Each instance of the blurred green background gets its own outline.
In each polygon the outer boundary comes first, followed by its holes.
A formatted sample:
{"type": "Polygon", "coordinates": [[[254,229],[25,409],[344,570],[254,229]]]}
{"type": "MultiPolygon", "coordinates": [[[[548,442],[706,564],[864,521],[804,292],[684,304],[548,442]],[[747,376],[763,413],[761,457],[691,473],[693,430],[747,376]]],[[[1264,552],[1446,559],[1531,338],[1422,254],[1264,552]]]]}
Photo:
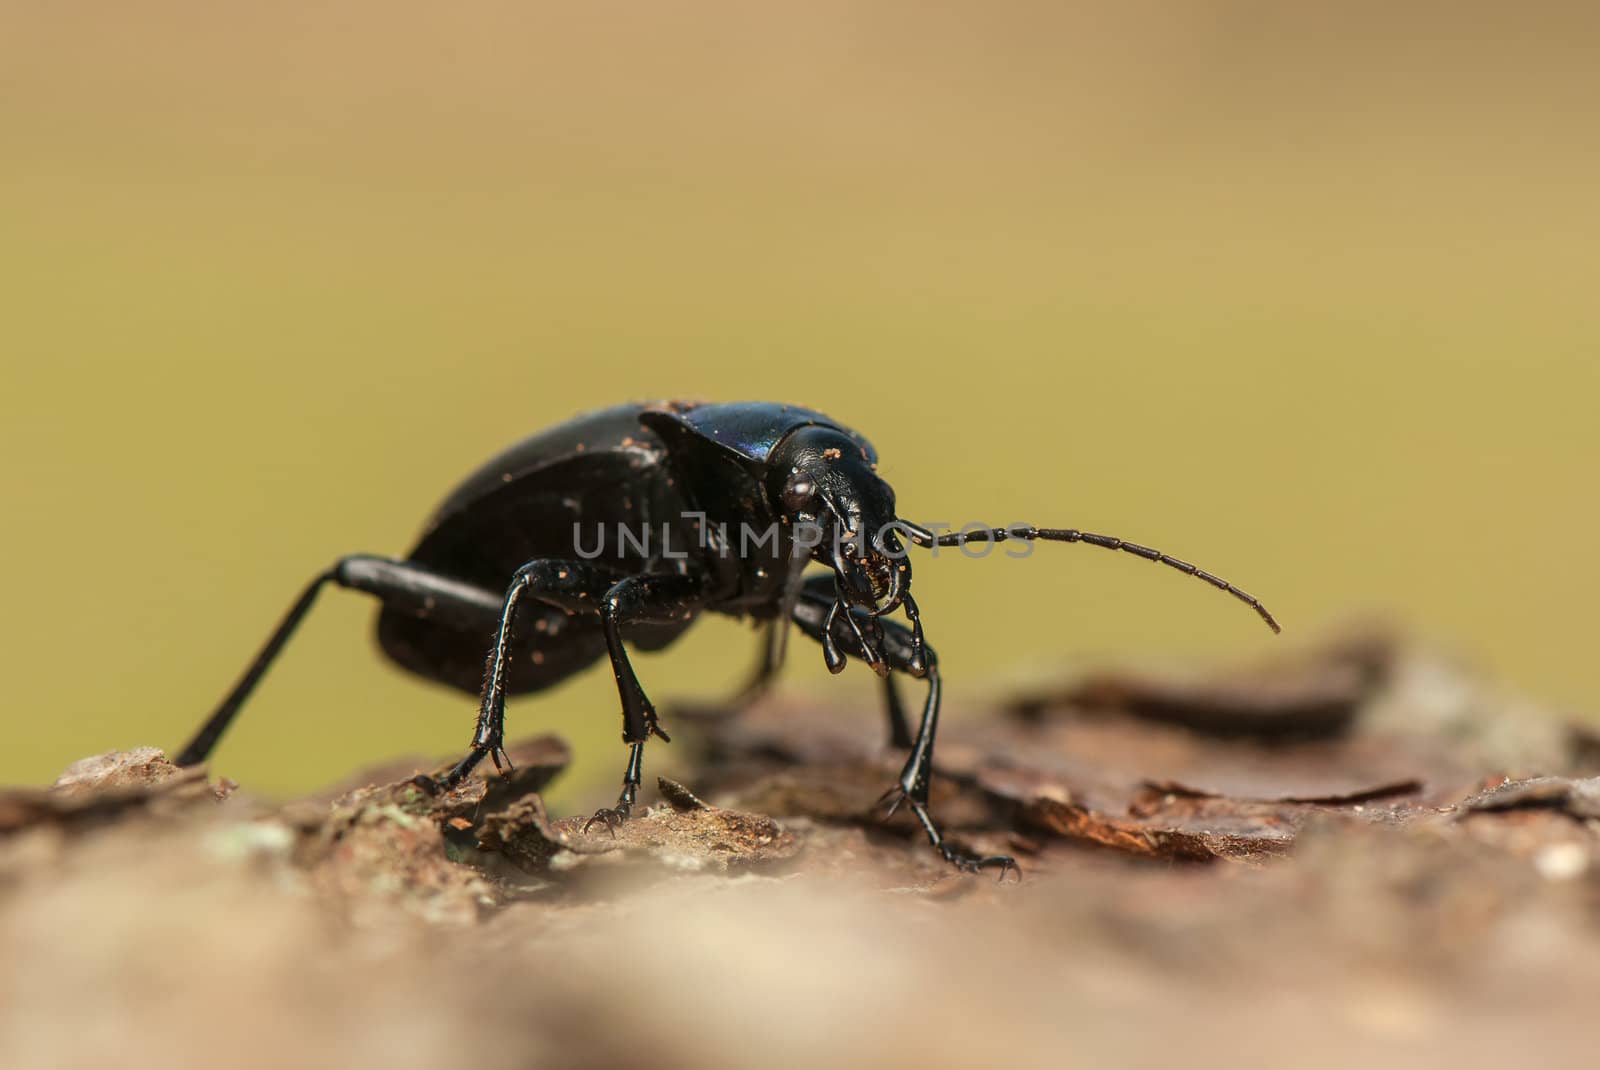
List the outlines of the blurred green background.
{"type": "MultiPolygon", "coordinates": [[[[926,3],[246,4],[191,0],[63,5],[11,0],[0,8],[1,477],[6,577],[1,781],[44,782],[71,758],[124,745],[178,745],[231,681],[306,578],[344,551],[403,553],[438,498],[490,453],[530,431],[615,400],[674,395],[791,400],[831,412],[873,437],[910,518],[1067,524],[1150,542],[1222,573],[1268,601],[1295,642],[1370,609],[1473,656],[1559,708],[1600,710],[1591,621],[1596,607],[1600,197],[1600,18],[1594,5],[926,3]]],[[[1249,657],[1279,648],[1248,610],[1172,573],[1085,548],[1044,547],[1030,560],[923,562],[916,587],[958,711],[1020,674],[1106,656],[1249,657]]],[[[303,789],[395,752],[457,752],[471,733],[473,702],[405,678],[374,653],[369,600],[331,591],[217,756],[218,770],[263,790],[303,789]]],[[[512,704],[513,736],[553,727],[579,743],[581,764],[566,793],[615,779],[622,758],[613,684],[603,667],[553,694],[512,704]]],[[[730,688],[754,656],[754,635],[718,619],[640,670],[656,698],[730,688]]],[[[789,685],[867,701],[872,679],[858,668],[826,686],[819,653],[797,646],[789,685]]]]}

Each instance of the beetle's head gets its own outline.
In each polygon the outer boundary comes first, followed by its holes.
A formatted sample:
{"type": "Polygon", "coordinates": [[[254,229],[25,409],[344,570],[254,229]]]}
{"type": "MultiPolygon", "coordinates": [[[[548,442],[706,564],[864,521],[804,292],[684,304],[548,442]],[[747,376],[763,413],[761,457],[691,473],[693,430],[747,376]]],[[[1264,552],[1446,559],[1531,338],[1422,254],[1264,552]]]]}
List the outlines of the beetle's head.
{"type": "Polygon", "coordinates": [[[783,440],[771,455],[768,493],[799,546],[808,546],[810,557],[834,570],[839,598],[845,608],[861,607],[880,617],[901,605],[909,590],[910,566],[895,530],[895,499],[893,489],[877,475],[870,457],[859,442],[841,431],[819,425],[796,430],[783,440]]]}

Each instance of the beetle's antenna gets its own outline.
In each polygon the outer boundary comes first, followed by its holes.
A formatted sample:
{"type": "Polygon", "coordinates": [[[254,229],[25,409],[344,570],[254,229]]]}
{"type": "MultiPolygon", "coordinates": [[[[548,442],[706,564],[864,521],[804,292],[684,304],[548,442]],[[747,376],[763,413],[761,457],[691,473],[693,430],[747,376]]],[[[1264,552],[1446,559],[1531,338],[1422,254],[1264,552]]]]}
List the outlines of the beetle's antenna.
{"type": "Polygon", "coordinates": [[[1085,543],[1106,549],[1124,551],[1149,561],[1165,565],[1201,580],[1249,605],[1276,634],[1282,629],[1271,613],[1260,601],[1224,579],[1158,550],[1118,538],[1070,529],[1049,529],[1020,524],[1005,528],[973,529],[936,535],[930,530],[901,520],[896,522],[916,545],[927,548],[951,546],[960,547],[969,542],[1000,542],[1008,539],[1085,543]]]}

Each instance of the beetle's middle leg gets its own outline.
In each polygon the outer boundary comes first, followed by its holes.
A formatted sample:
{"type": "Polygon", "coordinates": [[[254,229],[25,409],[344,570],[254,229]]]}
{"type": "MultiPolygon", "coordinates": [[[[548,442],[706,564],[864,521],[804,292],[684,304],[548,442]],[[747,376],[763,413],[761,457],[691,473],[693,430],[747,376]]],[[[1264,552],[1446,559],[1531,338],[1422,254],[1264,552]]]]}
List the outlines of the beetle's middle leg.
{"type": "Polygon", "coordinates": [[[764,621],[761,626],[760,650],[756,663],[738,689],[726,699],[692,700],[671,701],[669,709],[674,715],[701,722],[720,721],[736,715],[762,698],[772,687],[783,661],[784,643],[781,631],[788,623],[787,618],[764,621]]]}
{"type": "Polygon", "coordinates": [[[624,578],[606,590],[600,605],[601,618],[622,706],[624,742],[630,745],[630,754],[616,806],[601,809],[585,824],[585,831],[598,821],[610,828],[630,817],[641,779],[643,747],[652,734],[669,739],[660,726],[655,709],[638,680],[623,644],[622,629],[630,624],[669,624],[689,619],[701,602],[705,582],[694,574],[642,574],[624,578]]]}
{"type": "Polygon", "coordinates": [[[173,760],[181,767],[205,761],[312,607],[322,587],[329,583],[375,595],[388,607],[424,616],[456,627],[488,630],[498,611],[501,601],[495,593],[437,572],[417,563],[357,553],[340,558],[333,566],[313,578],[227,695],[173,760]]]}
{"type": "Polygon", "coordinates": [[[620,573],[592,562],[540,558],[520,567],[513,577],[503,599],[497,630],[488,656],[477,724],[469,753],[439,781],[420,777],[433,790],[449,790],[462,781],[488,755],[499,769],[503,757],[504,711],[511,652],[510,645],[518,610],[528,597],[573,612],[597,612],[606,593],[618,580],[620,573]]]}

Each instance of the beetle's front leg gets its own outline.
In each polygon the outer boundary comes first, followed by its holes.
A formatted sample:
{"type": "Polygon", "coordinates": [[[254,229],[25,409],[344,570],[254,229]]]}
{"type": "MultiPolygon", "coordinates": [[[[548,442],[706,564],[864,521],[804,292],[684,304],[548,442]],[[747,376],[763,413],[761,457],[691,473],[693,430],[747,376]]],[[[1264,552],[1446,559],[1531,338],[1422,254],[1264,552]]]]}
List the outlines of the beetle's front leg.
{"type": "MultiPolygon", "coordinates": [[[[822,628],[828,610],[837,597],[834,577],[830,574],[819,573],[809,577],[802,586],[792,617],[807,634],[822,642],[822,628]]],[[[894,672],[886,672],[881,677],[884,693],[889,745],[896,749],[910,749],[914,742],[896,684],[894,672]]],[[[851,628],[847,639],[845,631],[839,631],[836,646],[852,650],[858,645],[855,629],[851,628]]],[[[923,675],[921,661],[913,668],[908,667],[910,663],[903,660],[893,667],[916,676],[923,675]]],[[[879,620],[879,626],[898,627],[891,622],[879,620]]],[[[847,628],[847,622],[834,627],[847,628]]]]}
{"type": "Polygon", "coordinates": [[[622,706],[624,742],[630,745],[630,754],[616,806],[599,810],[585,825],[585,831],[598,822],[610,829],[631,815],[641,780],[643,747],[652,734],[671,741],[660,725],[655,708],[640,685],[623,644],[622,629],[629,624],[668,624],[689,619],[701,602],[706,583],[701,576],[690,574],[646,574],[624,578],[606,590],[599,606],[607,644],[622,706]]]}
{"type": "MultiPolygon", "coordinates": [[[[966,873],[988,868],[999,868],[1002,880],[1007,871],[1018,871],[1015,861],[1008,856],[977,856],[950,845],[933,821],[928,809],[934,739],[936,735],[941,693],[937,656],[931,647],[916,642],[912,630],[894,621],[876,618],[882,637],[879,653],[892,671],[921,676],[927,680],[929,689],[919,729],[897,783],[879,801],[887,807],[886,818],[905,804],[920,823],[930,842],[945,860],[966,873]]],[[[867,661],[855,628],[829,611],[833,600],[818,586],[807,590],[793,612],[795,621],[804,632],[820,642],[824,640],[824,628],[832,621],[831,637],[836,647],[849,656],[867,661]]]]}

